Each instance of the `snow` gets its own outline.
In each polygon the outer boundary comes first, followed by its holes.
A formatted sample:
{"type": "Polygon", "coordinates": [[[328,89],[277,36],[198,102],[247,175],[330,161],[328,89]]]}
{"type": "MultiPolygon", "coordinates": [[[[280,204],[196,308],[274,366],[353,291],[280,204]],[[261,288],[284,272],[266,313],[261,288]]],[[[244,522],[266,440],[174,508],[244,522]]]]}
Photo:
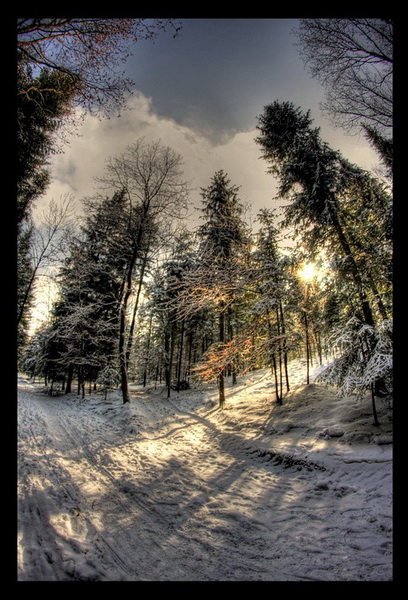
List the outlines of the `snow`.
{"type": "Polygon", "coordinates": [[[51,398],[41,394],[41,387],[19,376],[18,431],[18,581],[392,581],[392,411],[384,400],[377,403],[380,426],[372,425],[371,399],[339,398],[334,390],[312,382],[320,368],[314,370],[310,385],[305,384],[305,363],[299,359],[290,364],[292,388],[280,407],[274,403],[273,378],[268,370],[260,370],[238,379],[236,386],[227,385],[226,409],[219,411],[217,387],[209,384],[166,397],[166,390],[131,386],[131,403],[123,405],[119,392],[82,398],[72,394],[51,398]]]}

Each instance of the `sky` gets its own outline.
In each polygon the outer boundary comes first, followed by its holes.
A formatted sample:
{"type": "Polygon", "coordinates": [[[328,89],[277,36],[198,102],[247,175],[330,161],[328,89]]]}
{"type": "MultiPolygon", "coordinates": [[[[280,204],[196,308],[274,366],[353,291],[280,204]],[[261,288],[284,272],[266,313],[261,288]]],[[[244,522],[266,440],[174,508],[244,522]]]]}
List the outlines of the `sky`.
{"type": "Polygon", "coordinates": [[[171,31],[160,33],[155,41],[141,40],[135,44],[133,54],[127,64],[127,70],[135,83],[134,92],[125,110],[107,120],[88,116],[76,133],[69,137],[62,150],[52,161],[53,180],[43,203],[70,193],[78,200],[93,193],[96,177],[103,175],[106,158],[120,154],[140,136],[152,141],[159,139],[183,157],[185,179],[193,183],[191,207],[201,207],[200,188],[208,186],[214,173],[221,169],[228,174],[232,184],[240,187],[240,200],[250,207],[251,218],[255,218],[260,208],[272,206],[277,184],[267,172],[267,164],[260,157],[260,148],[255,141],[258,119],[266,105],[276,100],[292,102],[305,111],[310,110],[315,126],[320,126],[323,139],[353,162],[370,169],[377,164],[376,156],[364,138],[347,135],[340,129],[334,129],[321,113],[319,103],[324,100],[324,89],[309,74],[301,59],[294,30],[298,24],[297,19],[187,19],[183,20],[180,34],[175,39],[171,31]]]}

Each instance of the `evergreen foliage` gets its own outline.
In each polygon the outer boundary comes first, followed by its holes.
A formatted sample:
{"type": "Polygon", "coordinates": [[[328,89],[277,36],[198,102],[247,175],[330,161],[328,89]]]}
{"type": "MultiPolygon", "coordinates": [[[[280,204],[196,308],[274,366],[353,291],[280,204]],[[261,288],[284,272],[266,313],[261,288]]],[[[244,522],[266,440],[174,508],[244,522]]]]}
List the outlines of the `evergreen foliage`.
{"type": "MultiPolygon", "coordinates": [[[[84,200],[85,216],[59,271],[59,293],[48,322],[32,338],[21,363],[31,376],[42,376],[51,387],[57,382],[69,393],[76,378],[78,394],[85,395],[85,381],[99,387],[105,395],[120,384],[123,402],[130,402],[129,377],[143,385],[165,385],[168,397],[202,381],[219,383],[219,408],[226,406],[225,381],[229,376],[233,385],[241,373],[268,366],[273,375],[275,403],[281,404],[291,389],[287,366],[291,357],[305,358],[305,381],[308,385],[311,361],[330,362],[320,373],[319,381],[339,388],[340,392],[361,397],[371,392],[374,418],[377,423],[375,398],[392,395],[392,204],[389,189],[373,175],[348,162],[321,139],[309,116],[289,103],[274,102],[260,118],[258,143],[271,173],[279,179],[279,197],[288,199],[282,223],[278,223],[275,212],[265,208],[259,212],[256,232],[249,231],[238,189],[223,170],[217,171],[206,188],[202,188],[202,224],[194,231],[173,227],[173,219],[180,216],[189,192],[182,178],[180,157],[159,142],[150,145],[142,138],[108,163],[105,176],[99,182],[101,192],[84,200]],[[306,279],[300,268],[311,261],[323,268],[306,279]],[[283,228],[291,227],[293,247],[282,248],[283,228]]],[[[32,232],[27,228],[19,239],[21,287],[31,278],[33,268],[27,256],[32,232]]]]}
{"type": "Polygon", "coordinates": [[[386,303],[390,301],[392,255],[391,248],[391,199],[383,186],[369,174],[346,160],[321,140],[318,128],[313,128],[309,112],[304,114],[290,103],[275,103],[266,107],[259,120],[260,136],[256,139],[262,149],[264,159],[268,162],[270,172],[277,176],[280,183],[279,193],[282,198],[289,198],[290,202],[285,209],[285,226],[291,226],[312,258],[316,249],[324,250],[330,258],[335,259],[339,276],[350,281],[359,300],[358,312],[367,324],[374,325],[377,309],[381,318],[388,318],[386,303]]]}
{"type": "Polygon", "coordinates": [[[31,68],[18,52],[17,77],[17,126],[16,149],[17,215],[17,224],[19,229],[23,222],[29,218],[33,202],[44,193],[50,178],[47,163],[49,158],[55,151],[55,135],[70,112],[69,104],[73,91],[69,78],[66,74],[57,71],[53,72],[43,69],[38,76],[33,76],[31,68]]]}

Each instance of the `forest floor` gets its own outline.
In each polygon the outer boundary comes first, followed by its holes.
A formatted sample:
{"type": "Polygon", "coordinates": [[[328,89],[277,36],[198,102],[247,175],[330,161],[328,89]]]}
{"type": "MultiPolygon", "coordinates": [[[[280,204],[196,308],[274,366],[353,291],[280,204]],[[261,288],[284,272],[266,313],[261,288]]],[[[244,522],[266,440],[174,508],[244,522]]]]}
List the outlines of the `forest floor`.
{"type": "Polygon", "coordinates": [[[385,401],[377,401],[380,426],[374,427],[370,399],[338,398],[334,390],[312,383],[304,385],[304,361],[291,362],[292,389],[279,407],[275,404],[272,376],[266,369],[240,378],[235,386],[228,384],[225,410],[219,410],[215,384],[166,396],[165,390],[132,386],[131,402],[123,406],[119,392],[82,398],[72,394],[51,398],[41,394],[41,386],[20,375],[18,386],[18,581],[392,581],[392,410],[385,401]]]}

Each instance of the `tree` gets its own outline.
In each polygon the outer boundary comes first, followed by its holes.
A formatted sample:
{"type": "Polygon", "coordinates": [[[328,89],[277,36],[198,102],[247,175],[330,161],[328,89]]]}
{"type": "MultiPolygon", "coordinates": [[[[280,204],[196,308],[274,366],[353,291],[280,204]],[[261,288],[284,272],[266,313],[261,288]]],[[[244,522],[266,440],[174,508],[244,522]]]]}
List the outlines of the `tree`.
{"type": "Polygon", "coordinates": [[[31,212],[34,201],[43,194],[49,184],[49,171],[47,167],[47,160],[54,150],[55,135],[69,112],[69,103],[73,93],[72,87],[64,74],[58,72],[54,73],[44,70],[37,77],[33,77],[32,70],[19,52],[17,64],[17,102],[16,111],[17,119],[16,142],[16,181],[17,201],[16,205],[17,241],[17,321],[19,328],[18,339],[18,350],[20,351],[25,342],[29,315],[27,311],[32,297],[32,286],[37,270],[37,265],[31,254],[38,237],[31,221],[31,212]]]}
{"type": "Polygon", "coordinates": [[[318,375],[318,380],[329,385],[334,385],[338,387],[341,395],[355,394],[361,398],[364,393],[371,392],[374,425],[379,425],[375,402],[375,397],[386,397],[392,394],[393,353],[392,324],[390,320],[385,320],[375,327],[367,325],[354,317],[339,329],[333,330],[332,343],[338,350],[340,355],[318,375]]]}
{"type": "MultiPolygon", "coordinates": [[[[157,231],[160,238],[165,237],[166,229],[175,218],[179,218],[186,206],[188,191],[187,183],[182,180],[181,157],[170,148],[163,146],[159,140],[149,144],[142,138],[128,147],[122,155],[109,159],[107,166],[107,175],[99,181],[101,186],[111,190],[122,190],[129,204],[130,215],[136,225],[129,249],[129,255],[125,268],[122,291],[119,308],[119,357],[123,403],[129,402],[128,383],[127,328],[128,311],[133,290],[133,275],[139,258],[146,255],[146,243],[151,240],[152,232],[157,231]]],[[[150,250],[154,247],[150,244],[150,250]]]]}
{"type": "Polygon", "coordinates": [[[54,72],[43,70],[34,77],[30,67],[19,53],[17,67],[17,99],[16,172],[17,194],[17,219],[18,233],[23,222],[29,218],[33,202],[43,194],[49,182],[49,173],[47,167],[47,161],[49,157],[55,150],[55,135],[70,112],[70,104],[74,91],[70,81],[65,74],[58,71],[54,72]]]}
{"type": "MultiPolygon", "coordinates": [[[[263,156],[269,164],[269,171],[278,176],[280,183],[279,193],[282,198],[290,198],[291,202],[285,208],[285,218],[284,225],[294,227],[294,232],[301,240],[304,247],[311,255],[324,249],[328,254],[336,259],[341,255],[341,275],[352,279],[359,302],[359,309],[366,323],[373,325],[375,319],[374,304],[380,300],[379,311],[384,311],[378,287],[379,275],[378,263],[387,264],[387,276],[391,267],[391,200],[383,186],[368,173],[345,160],[339,152],[334,151],[321,140],[318,128],[313,128],[309,113],[304,114],[290,103],[276,102],[266,107],[259,120],[260,137],[256,138],[262,149],[263,156]],[[373,225],[383,241],[380,255],[378,240],[374,234],[373,225]]],[[[387,277],[387,284],[389,290],[391,280],[387,277]]]]}
{"type": "Polygon", "coordinates": [[[54,360],[61,370],[67,373],[67,391],[70,391],[70,383],[75,370],[81,387],[86,378],[95,381],[100,371],[113,364],[117,359],[117,351],[119,308],[127,262],[129,258],[131,241],[133,237],[135,224],[130,220],[127,200],[122,192],[106,198],[97,200],[89,198],[85,200],[86,213],[81,229],[76,237],[72,237],[68,254],[59,272],[58,279],[60,285],[59,296],[53,307],[52,316],[52,328],[56,339],[60,343],[58,356],[54,356],[54,360]]]}
{"type": "Polygon", "coordinates": [[[176,36],[181,24],[173,19],[132,19],[128,18],[58,17],[51,18],[39,17],[17,18],[17,47],[19,53],[27,63],[38,69],[46,68],[49,72],[63,76],[70,84],[74,91],[72,99],[74,105],[80,105],[87,110],[95,110],[109,113],[112,108],[122,106],[127,94],[131,90],[132,82],[122,72],[118,72],[118,67],[126,61],[131,51],[131,44],[141,39],[150,39],[156,37],[159,32],[170,28],[176,36]]]}
{"type": "Polygon", "coordinates": [[[21,359],[21,365],[24,372],[30,375],[31,379],[37,376],[46,376],[47,370],[47,366],[48,352],[47,348],[50,332],[49,324],[42,324],[31,338],[24,349],[21,359]]]}
{"type": "Polygon", "coordinates": [[[97,382],[101,387],[104,393],[105,399],[106,401],[108,392],[114,390],[119,385],[120,377],[118,371],[109,365],[103,369],[98,378],[97,382]]]}
{"type": "Polygon", "coordinates": [[[256,332],[259,349],[262,353],[264,363],[270,365],[275,379],[275,394],[277,404],[282,404],[283,392],[283,376],[286,382],[286,392],[290,390],[288,367],[288,353],[298,345],[299,337],[294,330],[290,313],[298,309],[299,302],[293,292],[294,278],[291,272],[293,265],[292,258],[282,253],[278,245],[278,230],[275,225],[273,211],[266,209],[262,209],[258,216],[260,227],[257,235],[255,247],[251,255],[252,270],[251,277],[251,282],[254,287],[255,295],[251,310],[252,327],[256,332]]]}
{"type": "Polygon", "coordinates": [[[72,247],[70,253],[60,271],[58,278],[60,286],[58,299],[54,304],[51,314],[51,326],[55,343],[58,343],[58,353],[50,347],[50,359],[60,371],[67,374],[67,393],[71,392],[71,382],[75,371],[77,375],[79,394],[81,387],[83,393],[86,378],[95,380],[100,370],[110,361],[114,359],[117,324],[115,307],[110,296],[110,288],[104,290],[104,295],[98,293],[99,280],[96,266],[83,240],[79,240],[72,247]]]}
{"type": "Polygon", "coordinates": [[[161,354],[164,358],[165,374],[165,379],[167,390],[167,396],[170,397],[171,389],[179,391],[186,382],[182,375],[191,367],[183,368],[183,361],[185,350],[185,343],[191,330],[191,318],[180,310],[181,305],[179,298],[184,292],[189,273],[196,266],[197,258],[193,235],[183,228],[174,237],[169,254],[154,272],[153,280],[148,289],[150,299],[150,311],[151,317],[155,316],[156,320],[160,322],[162,334],[161,346],[161,354]],[[173,380],[173,371],[175,371],[175,379],[173,380]]]}
{"type": "Polygon", "coordinates": [[[51,18],[17,18],[17,189],[18,205],[17,220],[19,224],[27,214],[33,200],[44,192],[49,180],[46,161],[50,154],[55,151],[55,134],[77,105],[81,105],[85,110],[109,113],[113,106],[120,107],[131,88],[131,82],[115,69],[128,58],[130,44],[140,39],[153,38],[161,31],[171,27],[177,35],[179,24],[171,19],[147,19],[51,18]]]}
{"type": "Polygon", "coordinates": [[[32,229],[28,227],[25,231],[21,232],[17,239],[17,269],[16,273],[17,285],[16,289],[17,311],[17,343],[18,357],[20,356],[23,347],[27,340],[30,315],[28,308],[31,306],[32,298],[32,287],[30,283],[32,280],[33,269],[30,252],[32,229]]]}
{"type": "Polygon", "coordinates": [[[65,245],[65,238],[70,230],[75,208],[72,198],[67,196],[58,204],[53,199],[39,217],[39,224],[30,226],[19,236],[18,247],[23,254],[24,245],[28,243],[25,258],[22,253],[17,263],[22,276],[18,276],[17,288],[18,292],[17,299],[18,312],[17,317],[17,327],[22,323],[29,310],[36,282],[40,274],[46,275],[47,269],[58,264],[62,261],[65,245]]]}
{"type": "MultiPolygon", "coordinates": [[[[218,317],[218,343],[221,351],[226,342],[226,320],[228,312],[233,303],[239,288],[240,276],[243,254],[248,242],[248,233],[242,218],[243,207],[238,198],[238,187],[232,185],[227,175],[222,170],[215,173],[209,186],[202,190],[204,223],[198,230],[198,235],[201,242],[199,249],[200,263],[198,268],[192,275],[187,298],[194,303],[197,296],[203,294],[207,304],[212,303],[216,310],[218,317]]],[[[219,404],[222,409],[225,404],[225,387],[224,382],[226,363],[218,374],[219,396],[219,404]]]]}
{"type": "Polygon", "coordinates": [[[334,117],[335,122],[348,129],[366,127],[374,127],[379,133],[386,134],[392,127],[393,103],[392,81],[393,71],[393,24],[391,19],[353,18],[332,18],[301,19],[298,35],[302,55],[313,76],[324,84],[326,91],[326,101],[323,108],[334,117]]]}
{"type": "Polygon", "coordinates": [[[386,176],[391,177],[393,164],[393,144],[392,137],[393,113],[393,24],[391,19],[350,18],[352,19],[301,19],[298,34],[301,53],[313,76],[323,83],[326,90],[326,101],[322,106],[323,110],[334,118],[334,123],[343,127],[348,131],[359,130],[363,132],[370,143],[378,153],[386,169],[386,176]]]}

